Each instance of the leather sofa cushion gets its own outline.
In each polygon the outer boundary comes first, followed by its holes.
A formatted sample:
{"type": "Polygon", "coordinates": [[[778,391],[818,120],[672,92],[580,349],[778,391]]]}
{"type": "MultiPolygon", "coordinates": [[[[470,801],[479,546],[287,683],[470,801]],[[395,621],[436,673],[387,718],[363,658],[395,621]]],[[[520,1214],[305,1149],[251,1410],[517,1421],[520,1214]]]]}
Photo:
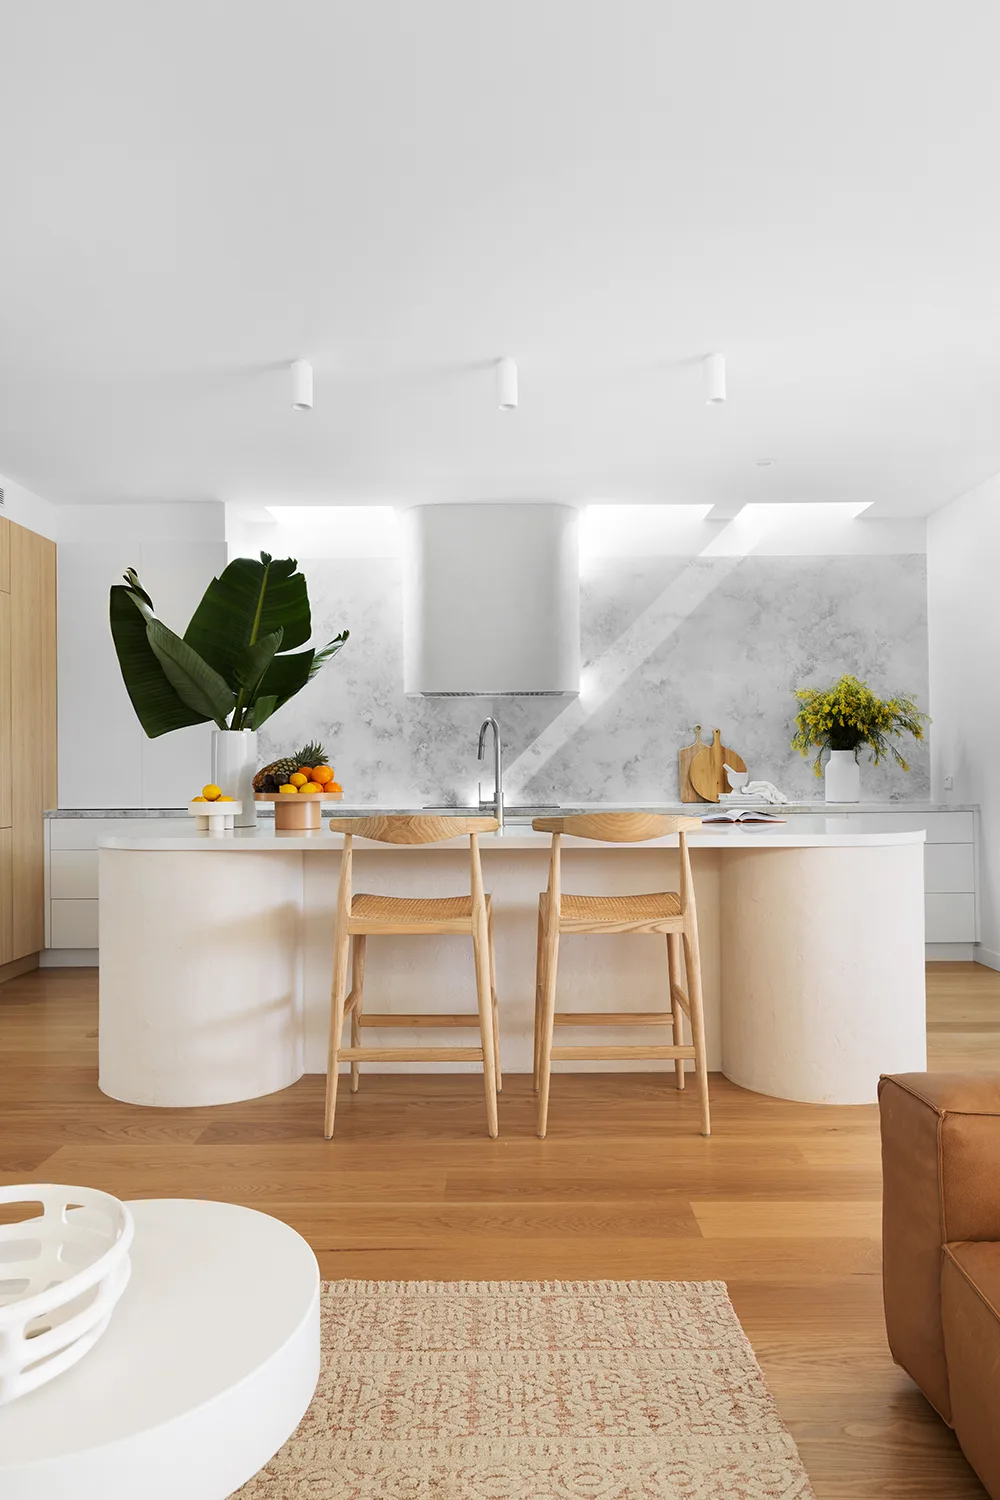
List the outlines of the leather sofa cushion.
{"type": "Polygon", "coordinates": [[[942,1246],[949,1240],[1000,1240],[1000,1075],[920,1074],[885,1076],[879,1084],[883,1167],[883,1286],[887,1330],[893,1357],[915,1380],[946,1422],[952,1420],[941,1311],[942,1246]]]}
{"type": "Polygon", "coordinates": [[[964,1452],[991,1497],[1000,1497],[1000,1243],[962,1242],[945,1245],[942,1274],[942,1310],[953,1425],[964,1452]]]}

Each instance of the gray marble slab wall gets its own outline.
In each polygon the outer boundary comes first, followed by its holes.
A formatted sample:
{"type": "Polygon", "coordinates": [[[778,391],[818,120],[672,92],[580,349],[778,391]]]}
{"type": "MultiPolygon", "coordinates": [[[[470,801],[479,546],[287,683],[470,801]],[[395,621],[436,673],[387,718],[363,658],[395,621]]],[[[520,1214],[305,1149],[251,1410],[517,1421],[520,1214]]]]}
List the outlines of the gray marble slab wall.
{"type": "MultiPolygon", "coordinates": [[[[474,800],[477,792],[476,736],[483,717],[495,713],[504,731],[510,801],[539,803],[609,798],[667,800],[677,795],[676,751],[693,738],[692,725],[721,726],[724,741],[744,756],[752,777],[772,780],[791,797],[821,797],[822,787],[807,762],[789,749],[797,685],[830,685],[844,670],[856,673],[881,694],[908,691],[927,704],[927,624],[925,556],[908,554],[611,559],[589,567],[581,586],[584,687],[579,699],[409,699],[402,693],[402,564],[397,560],[312,560],[305,564],[313,606],[315,640],[349,627],[352,637],[341,654],[261,731],[262,754],[270,758],[319,736],[351,801],[419,803],[474,800]]],[[[863,798],[925,798],[930,793],[927,742],[902,747],[912,772],[862,762],[863,798]]]]}

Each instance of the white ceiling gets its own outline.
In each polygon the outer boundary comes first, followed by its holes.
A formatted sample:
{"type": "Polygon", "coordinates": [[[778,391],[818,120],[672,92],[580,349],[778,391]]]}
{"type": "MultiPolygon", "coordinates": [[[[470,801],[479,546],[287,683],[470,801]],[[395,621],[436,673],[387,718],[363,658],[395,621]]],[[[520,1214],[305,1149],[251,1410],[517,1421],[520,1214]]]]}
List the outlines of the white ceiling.
{"type": "Polygon", "coordinates": [[[996,188],[1000,8],[984,0],[845,0],[833,7],[794,0],[398,0],[170,0],[170,4],[0,0],[4,65],[0,116],[0,470],[53,501],[214,499],[297,504],[499,497],[738,503],[747,500],[873,500],[880,515],[925,513],[1000,468],[1000,197],[996,188]],[[521,409],[498,413],[490,364],[506,352],[520,363],[521,409]],[[704,406],[698,360],[713,348],[727,353],[729,403],[704,406]],[[315,411],[291,412],[286,363],[302,355],[316,364],[315,411]]]}

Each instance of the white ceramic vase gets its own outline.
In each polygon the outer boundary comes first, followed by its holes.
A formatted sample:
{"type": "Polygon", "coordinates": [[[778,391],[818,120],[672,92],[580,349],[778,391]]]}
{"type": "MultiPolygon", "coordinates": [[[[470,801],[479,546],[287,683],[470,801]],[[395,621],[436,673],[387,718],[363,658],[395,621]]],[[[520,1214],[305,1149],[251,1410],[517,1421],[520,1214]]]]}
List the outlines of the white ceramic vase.
{"type": "Polygon", "coordinates": [[[214,730],[212,737],[212,780],[224,793],[242,802],[242,811],[235,816],[235,827],[255,828],[257,824],[253,785],[253,780],[257,767],[257,732],[250,730],[214,730]]]}
{"type": "Polygon", "coordinates": [[[825,798],[827,802],[838,803],[855,803],[860,801],[860,768],[854,750],[831,750],[824,770],[825,798]]]}

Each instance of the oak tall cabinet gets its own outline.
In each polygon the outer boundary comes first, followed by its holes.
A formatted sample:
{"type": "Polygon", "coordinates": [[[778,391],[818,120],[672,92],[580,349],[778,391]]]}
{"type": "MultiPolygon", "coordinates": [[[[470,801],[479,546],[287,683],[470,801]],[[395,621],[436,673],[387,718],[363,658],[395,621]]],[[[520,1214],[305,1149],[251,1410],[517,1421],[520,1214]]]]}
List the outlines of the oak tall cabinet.
{"type": "Polygon", "coordinates": [[[0,979],[5,966],[29,959],[44,947],[44,810],[57,804],[56,544],[0,516],[0,979]]]}

